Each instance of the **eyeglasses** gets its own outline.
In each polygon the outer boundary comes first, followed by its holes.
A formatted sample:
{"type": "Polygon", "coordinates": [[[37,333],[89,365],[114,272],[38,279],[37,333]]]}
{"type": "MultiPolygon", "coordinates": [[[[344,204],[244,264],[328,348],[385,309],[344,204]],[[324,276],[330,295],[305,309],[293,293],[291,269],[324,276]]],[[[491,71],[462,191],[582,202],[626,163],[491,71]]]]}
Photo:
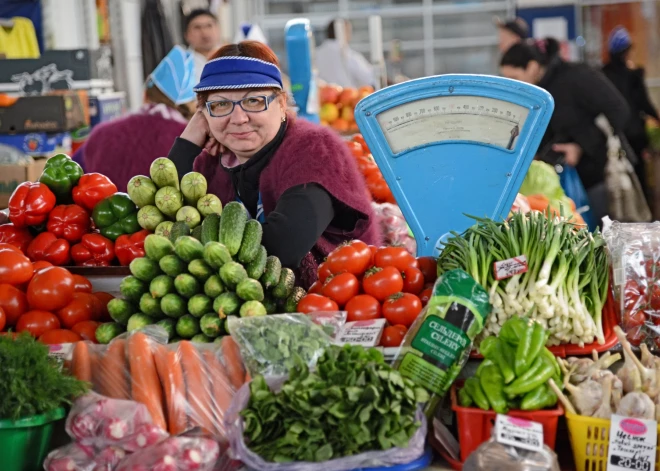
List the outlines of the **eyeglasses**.
{"type": "Polygon", "coordinates": [[[268,109],[269,104],[279,95],[275,93],[269,96],[262,95],[256,96],[249,96],[237,101],[229,100],[206,101],[206,107],[209,115],[213,117],[223,117],[231,114],[237,104],[246,112],[254,113],[258,112],[262,112],[268,109]]]}

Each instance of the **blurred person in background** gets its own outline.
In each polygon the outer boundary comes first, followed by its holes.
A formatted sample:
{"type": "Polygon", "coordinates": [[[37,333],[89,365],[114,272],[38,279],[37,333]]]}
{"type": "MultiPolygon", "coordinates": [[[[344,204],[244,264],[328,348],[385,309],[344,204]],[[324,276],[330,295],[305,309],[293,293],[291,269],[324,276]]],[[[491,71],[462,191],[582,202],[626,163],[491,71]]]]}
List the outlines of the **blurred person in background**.
{"type": "Polygon", "coordinates": [[[330,84],[335,84],[345,88],[353,88],[358,89],[364,86],[375,86],[374,70],[371,65],[362,54],[349,47],[352,34],[352,24],[347,20],[334,20],[327,26],[327,37],[316,49],[316,65],[320,79],[330,84]],[[343,45],[335,29],[335,21],[343,21],[344,27],[345,45],[343,45]]]}
{"type": "Polygon", "coordinates": [[[576,168],[588,195],[595,220],[600,221],[608,212],[607,188],[605,182],[605,168],[608,156],[607,138],[594,121],[601,114],[606,117],[615,132],[623,132],[630,114],[626,101],[601,72],[585,64],[564,62],[558,54],[560,43],[550,38],[534,42],[528,41],[513,45],[503,56],[500,63],[500,72],[506,77],[536,85],[548,91],[555,100],[555,110],[539,148],[541,153],[550,152],[562,158],[564,163],[576,168]]]}
{"type": "Polygon", "coordinates": [[[195,84],[194,59],[191,52],[176,45],[159,64],[147,80],[145,86],[145,103],[138,112],[95,126],[85,142],[74,155],[73,159],[80,164],[87,173],[94,172],[105,174],[115,183],[119,191],[126,191],[128,181],[135,175],[149,175],[150,164],[157,158],[167,156],[172,143],[184,130],[189,120],[195,112],[195,95],[192,88],[195,84]]]}
{"type": "Polygon", "coordinates": [[[527,23],[521,18],[517,18],[508,21],[504,21],[499,18],[495,18],[495,23],[498,28],[498,43],[500,52],[505,53],[511,46],[527,39],[529,35],[529,29],[527,23]]]}
{"type": "Polygon", "coordinates": [[[195,64],[195,71],[196,83],[200,80],[202,71],[210,55],[220,46],[221,38],[219,23],[217,18],[211,11],[203,9],[193,10],[185,19],[184,24],[184,39],[189,48],[193,53],[195,64]]]}
{"type": "Polygon", "coordinates": [[[658,121],[659,117],[656,109],[650,100],[644,79],[644,69],[636,68],[629,58],[633,44],[630,35],[624,27],[617,27],[610,34],[608,41],[609,62],[602,68],[605,74],[627,101],[631,114],[624,130],[628,142],[638,158],[634,167],[645,194],[649,198],[648,187],[645,169],[645,161],[649,156],[647,149],[650,145],[646,129],[646,119],[650,117],[658,121]]]}

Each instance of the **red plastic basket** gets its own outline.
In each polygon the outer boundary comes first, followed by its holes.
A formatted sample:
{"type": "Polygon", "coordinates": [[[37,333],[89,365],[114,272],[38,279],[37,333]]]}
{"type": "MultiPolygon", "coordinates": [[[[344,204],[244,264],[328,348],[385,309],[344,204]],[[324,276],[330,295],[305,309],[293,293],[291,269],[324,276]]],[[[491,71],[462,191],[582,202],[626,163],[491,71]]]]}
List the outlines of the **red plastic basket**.
{"type": "MultiPolygon", "coordinates": [[[[457,399],[457,387],[456,383],[451,389],[452,410],[456,413],[461,457],[463,462],[483,443],[491,438],[491,431],[494,425],[497,414],[493,411],[487,411],[477,408],[460,406],[457,399]]],[[[555,409],[535,411],[525,411],[515,410],[509,411],[507,415],[539,423],[543,426],[544,442],[550,448],[554,449],[555,445],[558,422],[559,417],[565,413],[563,409],[559,403],[555,409]]],[[[459,464],[454,460],[449,460],[453,467],[459,464]]],[[[453,468],[460,469],[460,467],[453,468]]]]}
{"type": "MultiPolygon", "coordinates": [[[[549,347],[549,349],[556,357],[565,358],[569,356],[591,356],[593,349],[600,353],[610,350],[619,342],[614,332],[614,328],[618,323],[617,314],[614,300],[610,289],[608,292],[608,298],[603,308],[602,317],[604,336],[604,343],[593,342],[582,347],[573,344],[569,344],[549,347]]],[[[483,358],[475,349],[470,353],[470,358],[478,359],[483,358]]]]}

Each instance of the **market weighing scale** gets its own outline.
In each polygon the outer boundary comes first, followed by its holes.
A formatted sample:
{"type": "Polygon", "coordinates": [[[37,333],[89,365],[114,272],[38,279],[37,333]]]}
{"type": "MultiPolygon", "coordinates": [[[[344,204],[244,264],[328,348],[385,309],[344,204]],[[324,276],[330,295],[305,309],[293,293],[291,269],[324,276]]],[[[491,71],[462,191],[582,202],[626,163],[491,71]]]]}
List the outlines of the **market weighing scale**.
{"type": "Polygon", "coordinates": [[[316,71],[314,65],[314,55],[315,45],[310,20],[303,18],[289,20],[285,26],[285,42],[291,90],[295,104],[298,110],[297,115],[302,118],[317,124],[320,124],[319,109],[319,101],[316,71]]]}
{"type": "Polygon", "coordinates": [[[506,218],[549,123],[554,107],[554,101],[549,93],[533,85],[499,77],[480,75],[443,75],[422,78],[387,87],[366,97],[357,104],[355,111],[356,122],[416,239],[418,256],[437,256],[442,242],[454,231],[461,233],[476,222],[469,215],[502,220],[506,218]]]}

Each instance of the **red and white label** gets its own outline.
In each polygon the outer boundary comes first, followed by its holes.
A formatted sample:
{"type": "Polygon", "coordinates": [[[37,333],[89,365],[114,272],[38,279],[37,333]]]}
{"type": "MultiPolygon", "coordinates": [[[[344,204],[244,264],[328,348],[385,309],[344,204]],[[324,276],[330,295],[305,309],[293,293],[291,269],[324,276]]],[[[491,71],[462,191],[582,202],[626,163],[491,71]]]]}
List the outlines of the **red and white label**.
{"type": "Polygon", "coordinates": [[[494,262],[494,275],[496,280],[503,280],[528,271],[528,263],[525,255],[521,255],[516,257],[501,261],[494,262]]]}

